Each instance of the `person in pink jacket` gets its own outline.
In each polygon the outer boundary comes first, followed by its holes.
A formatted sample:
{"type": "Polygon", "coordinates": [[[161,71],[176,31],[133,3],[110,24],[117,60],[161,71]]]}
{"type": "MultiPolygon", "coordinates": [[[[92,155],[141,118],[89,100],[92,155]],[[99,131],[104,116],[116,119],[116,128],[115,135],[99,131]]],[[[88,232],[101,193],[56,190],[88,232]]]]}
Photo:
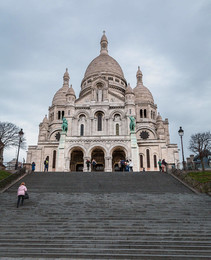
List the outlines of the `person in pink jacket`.
{"type": "Polygon", "coordinates": [[[21,205],[23,205],[25,193],[27,190],[27,189],[24,182],[22,182],[18,189],[17,194],[18,197],[17,206],[18,209],[20,202],[21,199],[21,205]]]}

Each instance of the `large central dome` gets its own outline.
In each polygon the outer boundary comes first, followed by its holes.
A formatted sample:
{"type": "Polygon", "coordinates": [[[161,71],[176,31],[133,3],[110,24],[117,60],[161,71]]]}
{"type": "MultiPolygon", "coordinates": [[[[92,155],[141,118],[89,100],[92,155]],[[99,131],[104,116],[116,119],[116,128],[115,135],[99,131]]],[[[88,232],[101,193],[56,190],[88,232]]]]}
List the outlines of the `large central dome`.
{"type": "Polygon", "coordinates": [[[84,77],[86,78],[96,74],[102,73],[111,74],[111,75],[113,74],[118,76],[122,78],[124,78],[124,75],[122,70],[120,66],[117,61],[107,54],[101,54],[93,60],[92,61],[88,66],[85,73],[84,77]]]}
{"type": "Polygon", "coordinates": [[[106,74],[119,76],[119,77],[124,79],[124,75],[122,70],[120,66],[116,60],[110,56],[108,54],[107,45],[108,47],[108,42],[107,38],[104,33],[101,39],[100,45],[101,43],[101,48],[100,55],[91,61],[91,62],[88,66],[85,72],[84,79],[86,78],[86,79],[92,76],[100,74],[106,74]]]}

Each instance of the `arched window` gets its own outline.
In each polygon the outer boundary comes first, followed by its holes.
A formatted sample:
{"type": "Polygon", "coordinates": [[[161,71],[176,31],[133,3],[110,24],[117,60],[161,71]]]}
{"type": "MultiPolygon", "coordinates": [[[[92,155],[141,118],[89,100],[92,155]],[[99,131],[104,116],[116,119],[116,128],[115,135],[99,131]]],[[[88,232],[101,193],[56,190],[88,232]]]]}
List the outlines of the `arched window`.
{"type": "Polygon", "coordinates": [[[56,150],[54,150],[53,153],[53,161],[52,168],[55,169],[56,167],[56,150]]]}
{"type": "Polygon", "coordinates": [[[150,153],[149,149],[146,150],[147,164],[147,168],[150,168],[150,153]]]}
{"type": "Polygon", "coordinates": [[[154,155],[154,167],[157,168],[157,157],[158,156],[154,155]]]}
{"type": "Polygon", "coordinates": [[[145,108],[144,110],[144,118],[148,117],[147,116],[147,112],[145,108]]]}
{"type": "Polygon", "coordinates": [[[84,126],[85,125],[81,124],[80,129],[80,136],[84,136],[84,126]]]}
{"type": "Polygon", "coordinates": [[[98,113],[97,116],[97,131],[102,131],[102,113],[98,113]]]}
{"type": "Polygon", "coordinates": [[[140,167],[143,168],[143,155],[140,155],[140,167]]]}
{"type": "Polygon", "coordinates": [[[119,136],[119,124],[116,124],[116,135],[119,136]]]}
{"type": "Polygon", "coordinates": [[[62,111],[62,119],[64,116],[64,111],[62,111]]]}
{"type": "Polygon", "coordinates": [[[58,119],[61,119],[61,111],[58,111],[58,119]]]}
{"type": "Polygon", "coordinates": [[[143,118],[143,110],[141,108],[140,113],[140,118],[143,118]]]}

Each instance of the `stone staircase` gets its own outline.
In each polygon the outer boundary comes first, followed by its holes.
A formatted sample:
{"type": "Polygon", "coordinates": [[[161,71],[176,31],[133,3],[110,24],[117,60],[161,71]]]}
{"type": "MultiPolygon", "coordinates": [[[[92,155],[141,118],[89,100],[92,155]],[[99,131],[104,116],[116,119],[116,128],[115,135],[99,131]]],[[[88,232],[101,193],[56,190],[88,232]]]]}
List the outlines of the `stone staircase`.
{"type": "Polygon", "coordinates": [[[16,208],[16,192],[20,181],[0,196],[1,200],[0,237],[0,259],[63,259],[164,259],[211,259],[211,198],[205,195],[197,195],[177,181],[171,175],[152,172],[138,173],[52,173],[35,173],[29,175],[24,178],[29,191],[30,199],[25,201],[24,206],[16,208]]]}

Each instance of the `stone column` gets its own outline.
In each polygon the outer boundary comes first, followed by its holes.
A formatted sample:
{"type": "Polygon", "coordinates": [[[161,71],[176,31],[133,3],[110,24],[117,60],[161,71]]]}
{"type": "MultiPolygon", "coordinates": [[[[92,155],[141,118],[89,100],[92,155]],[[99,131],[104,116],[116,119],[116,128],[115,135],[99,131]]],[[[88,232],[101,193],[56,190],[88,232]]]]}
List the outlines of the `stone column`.
{"type": "Polygon", "coordinates": [[[67,172],[71,171],[70,170],[69,166],[70,164],[70,158],[69,157],[65,157],[65,167],[64,171],[67,172]]]}
{"type": "Polygon", "coordinates": [[[133,171],[140,171],[139,153],[138,150],[137,140],[135,131],[131,131],[131,152],[132,158],[131,158],[133,165],[133,171]]]}
{"type": "Polygon", "coordinates": [[[59,144],[57,156],[57,162],[56,171],[65,171],[65,165],[64,150],[65,146],[66,132],[61,132],[61,134],[59,144]]]}
{"type": "Polygon", "coordinates": [[[105,166],[104,171],[107,172],[112,172],[112,157],[110,156],[106,156],[105,159],[105,166]]]}

